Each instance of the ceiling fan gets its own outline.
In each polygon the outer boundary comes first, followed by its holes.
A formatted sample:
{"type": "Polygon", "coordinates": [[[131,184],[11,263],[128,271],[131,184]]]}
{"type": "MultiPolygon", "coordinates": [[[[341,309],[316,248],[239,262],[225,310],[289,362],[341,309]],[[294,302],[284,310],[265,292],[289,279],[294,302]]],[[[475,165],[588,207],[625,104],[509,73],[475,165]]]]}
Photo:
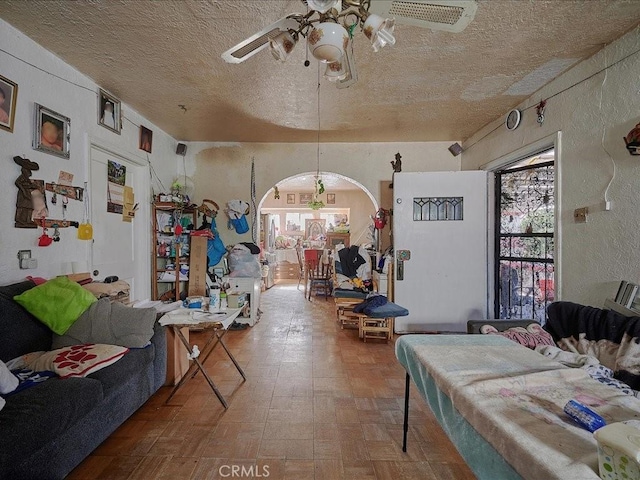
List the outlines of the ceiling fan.
{"type": "Polygon", "coordinates": [[[242,63],[268,46],[276,60],[285,61],[301,37],[306,38],[309,51],[316,59],[327,65],[324,77],[336,83],[338,88],[345,88],[357,82],[352,43],[356,27],[360,27],[376,52],[385,46],[395,44],[394,30],[396,19],[399,24],[409,25],[450,32],[461,32],[474,18],[477,8],[476,0],[300,0],[307,8],[307,14],[292,13],[280,19],[223,53],[222,58],[229,63],[242,63]]]}

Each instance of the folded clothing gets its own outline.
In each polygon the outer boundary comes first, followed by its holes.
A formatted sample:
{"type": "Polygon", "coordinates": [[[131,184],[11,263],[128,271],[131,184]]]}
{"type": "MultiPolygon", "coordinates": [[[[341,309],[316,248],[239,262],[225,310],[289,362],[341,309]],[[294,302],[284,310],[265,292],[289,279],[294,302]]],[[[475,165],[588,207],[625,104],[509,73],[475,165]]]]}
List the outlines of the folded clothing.
{"type": "Polygon", "coordinates": [[[372,295],[359,304],[355,305],[353,309],[354,313],[363,313],[367,315],[374,309],[381,306],[385,305],[388,301],[386,297],[382,295],[372,295]]]}
{"type": "Polygon", "coordinates": [[[339,288],[335,288],[332,295],[336,298],[340,298],[363,299],[363,300],[367,298],[368,294],[362,291],[358,290],[339,288]]]}

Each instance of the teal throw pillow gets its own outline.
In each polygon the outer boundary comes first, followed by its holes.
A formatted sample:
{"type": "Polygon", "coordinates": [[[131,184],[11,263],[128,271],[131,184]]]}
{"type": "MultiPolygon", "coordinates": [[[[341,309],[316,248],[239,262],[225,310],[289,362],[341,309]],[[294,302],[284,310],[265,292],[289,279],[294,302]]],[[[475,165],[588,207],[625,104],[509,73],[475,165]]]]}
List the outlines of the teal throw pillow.
{"type": "Polygon", "coordinates": [[[62,276],[50,280],[45,283],[30,289],[19,295],[13,297],[14,300],[58,335],[63,335],[69,328],[89,307],[93,303],[97,301],[94,295],[66,277],[62,276]]]}

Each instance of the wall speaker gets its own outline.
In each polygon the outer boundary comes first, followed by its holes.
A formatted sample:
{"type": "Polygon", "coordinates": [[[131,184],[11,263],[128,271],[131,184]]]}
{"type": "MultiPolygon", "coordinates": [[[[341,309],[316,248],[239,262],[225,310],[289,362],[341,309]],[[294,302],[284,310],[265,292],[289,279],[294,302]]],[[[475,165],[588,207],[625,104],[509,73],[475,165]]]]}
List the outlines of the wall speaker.
{"type": "Polygon", "coordinates": [[[463,151],[463,149],[460,144],[456,142],[457,143],[452,144],[448,149],[453,156],[457,156],[461,154],[463,151]]]}
{"type": "Polygon", "coordinates": [[[179,143],[177,144],[176,153],[178,155],[185,156],[186,154],[187,149],[187,145],[183,143],[179,143]]]}

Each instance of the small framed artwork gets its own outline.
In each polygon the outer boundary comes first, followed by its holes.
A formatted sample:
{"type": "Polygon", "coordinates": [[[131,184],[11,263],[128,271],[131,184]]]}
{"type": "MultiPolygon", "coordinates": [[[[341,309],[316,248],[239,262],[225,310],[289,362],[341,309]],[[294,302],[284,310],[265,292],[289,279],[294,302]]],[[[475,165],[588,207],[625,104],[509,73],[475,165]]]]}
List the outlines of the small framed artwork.
{"type": "Polygon", "coordinates": [[[116,98],[100,88],[98,99],[99,99],[98,108],[98,124],[118,134],[121,134],[121,102],[116,98]]]}
{"type": "Polygon", "coordinates": [[[43,106],[35,103],[35,123],[33,145],[33,149],[68,159],[70,155],[69,147],[70,131],[70,119],[43,106]]]}
{"type": "Polygon", "coordinates": [[[327,196],[327,204],[335,204],[335,194],[331,193],[328,193],[327,196]]]}
{"type": "Polygon", "coordinates": [[[306,204],[312,201],[312,198],[313,194],[311,193],[300,193],[299,196],[299,204],[306,204]]]}
{"type": "Polygon", "coordinates": [[[0,129],[6,130],[13,133],[17,97],[18,85],[0,74],[0,129]]]}
{"type": "Polygon", "coordinates": [[[295,194],[287,194],[287,204],[295,204],[295,194]]]}
{"type": "Polygon", "coordinates": [[[141,125],[140,130],[140,143],[139,148],[144,151],[148,153],[152,153],[152,138],[153,132],[149,129],[141,125]]]}

